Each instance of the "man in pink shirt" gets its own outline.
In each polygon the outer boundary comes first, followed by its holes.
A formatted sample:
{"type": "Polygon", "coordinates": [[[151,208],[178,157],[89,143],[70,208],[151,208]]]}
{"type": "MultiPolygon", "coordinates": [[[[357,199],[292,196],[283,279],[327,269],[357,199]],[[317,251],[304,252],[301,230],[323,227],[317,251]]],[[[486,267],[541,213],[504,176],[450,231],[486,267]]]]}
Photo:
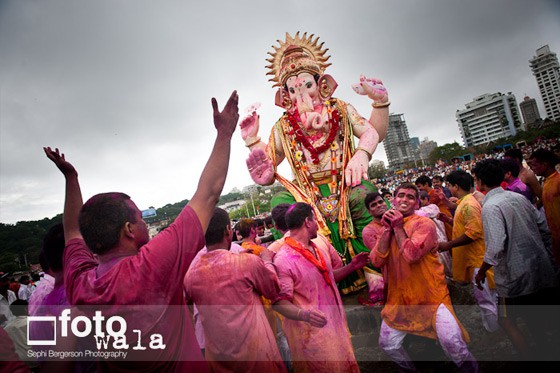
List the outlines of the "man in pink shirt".
{"type": "Polygon", "coordinates": [[[311,206],[301,202],[293,205],[286,214],[286,222],[291,234],[285,238],[284,244],[274,258],[281,286],[280,294],[274,301],[275,309],[286,317],[283,326],[291,350],[295,372],[358,372],[359,368],[355,359],[346,322],[346,316],[336,284],[336,280],[340,280],[355,270],[352,265],[342,266],[342,261],[331,244],[324,248],[311,241],[317,236],[318,225],[311,206]],[[332,272],[336,268],[336,273],[332,272]]]}
{"type": "MultiPolygon", "coordinates": [[[[108,193],[95,195],[82,206],[82,198],[76,170],[57,149],[44,148],[46,155],[55,163],[66,178],[66,197],[63,219],[66,246],[64,256],[64,281],[70,303],[74,305],[86,305],[91,307],[79,307],[86,312],[101,311],[106,323],[106,331],[110,330],[108,320],[115,315],[124,319],[126,328],[113,322],[113,335],[116,328],[125,338],[127,355],[125,359],[100,359],[101,371],[207,371],[208,367],[200,352],[188,314],[181,284],[191,262],[197,253],[204,245],[204,233],[224,185],[228,168],[232,136],[238,120],[237,94],[234,90],[223,111],[219,112],[216,100],[212,100],[217,137],[211,154],[202,174],[195,194],[174,222],[150,241],[147,227],[140,211],[128,196],[122,193],[108,193]]],[[[124,351],[116,348],[110,339],[109,351],[124,351]]],[[[90,334],[99,335],[96,327],[90,334]]]]}
{"type": "Polygon", "coordinates": [[[228,213],[222,209],[216,208],[205,236],[207,252],[197,258],[185,276],[184,285],[187,296],[197,305],[205,336],[205,347],[206,357],[213,372],[229,371],[249,372],[253,371],[280,372],[286,371],[276,344],[276,340],[265,314],[259,295],[275,299],[280,289],[275,269],[272,263],[273,252],[265,249],[260,253],[261,257],[247,253],[237,254],[229,252],[233,234],[228,213]]]}
{"type": "Polygon", "coordinates": [[[533,193],[529,187],[519,179],[520,166],[517,160],[512,158],[503,158],[500,162],[503,169],[505,173],[504,176],[504,181],[508,184],[504,189],[518,193],[524,196],[533,204],[534,197],[533,193]]]}

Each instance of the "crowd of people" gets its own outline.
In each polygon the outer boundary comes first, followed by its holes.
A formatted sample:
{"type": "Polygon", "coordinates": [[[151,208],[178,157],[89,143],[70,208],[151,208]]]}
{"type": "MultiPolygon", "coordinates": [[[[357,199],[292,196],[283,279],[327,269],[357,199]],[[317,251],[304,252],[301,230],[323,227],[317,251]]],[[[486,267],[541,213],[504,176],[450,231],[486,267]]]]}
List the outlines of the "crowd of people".
{"type": "MultiPolygon", "coordinates": [[[[391,191],[368,193],[363,202],[373,219],[361,233],[369,252],[359,253],[346,266],[328,239],[321,235],[313,207],[306,203],[280,204],[271,211],[276,236],[268,242],[260,242],[258,229],[263,225],[246,218],[233,227],[227,212],[215,207],[227,177],[232,135],[238,122],[238,94],[234,91],[221,112],[214,98],[212,102],[217,137],[194,196],[172,224],[151,239],[140,211],[128,195],[121,193],[99,193],[83,203],[77,171],[58,149],[45,148],[45,153],[65,177],[66,189],[63,222],[49,230],[43,245],[43,254],[53,280],[51,290],[12,310],[0,331],[0,364],[11,371],[170,371],[359,372],[348,329],[345,311],[337,283],[370,263],[383,273],[385,303],[379,333],[379,346],[404,372],[416,369],[403,345],[407,333],[437,340],[445,353],[462,371],[477,372],[478,364],[468,347],[469,334],[455,314],[446,281],[474,283],[473,296],[481,310],[483,325],[490,333],[503,328],[522,359],[549,359],[555,357],[558,318],[549,306],[558,303],[558,265],[560,258],[560,175],[555,169],[559,159],[553,151],[537,148],[525,157],[534,173],[519,162],[519,151],[505,152],[502,157],[485,157],[467,164],[439,168],[391,182],[391,191]],[[28,334],[28,341],[56,341],[55,345],[18,347],[24,329],[28,334]],[[54,316],[56,324],[23,322],[27,316],[54,316]],[[82,353],[97,348],[109,353],[95,359],[83,357],[82,353]],[[541,189],[531,182],[536,175],[545,179],[541,189]],[[517,315],[525,320],[526,328],[522,330],[517,323],[517,315]],[[191,303],[195,311],[192,320],[189,313],[191,303]],[[99,344],[107,336],[109,344],[99,344]],[[49,348],[57,353],[43,353],[49,348]]],[[[17,304],[3,273],[0,302],[17,304]]]]}
{"type": "MultiPolygon", "coordinates": [[[[450,172],[456,170],[463,170],[469,172],[478,161],[489,158],[502,159],[506,151],[501,148],[491,153],[477,154],[466,160],[462,158],[458,157],[449,162],[441,161],[423,167],[404,169],[398,173],[390,172],[385,177],[374,179],[374,181],[379,190],[385,190],[389,192],[393,192],[397,186],[404,182],[413,182],[419,176],[424,175],[432,178],[436,177],[441,179],[450,172]]],[[[534,143],[528,144],[520,144],[519,150],[521,151],[521,155],[525,168],[529,168],[527,164],[524,160],[529,158],[533,151],[541,148],[553,151],[560,156],[560,138],[554,138],[547,139],[543,138],[538,138],[534,143]]]]}

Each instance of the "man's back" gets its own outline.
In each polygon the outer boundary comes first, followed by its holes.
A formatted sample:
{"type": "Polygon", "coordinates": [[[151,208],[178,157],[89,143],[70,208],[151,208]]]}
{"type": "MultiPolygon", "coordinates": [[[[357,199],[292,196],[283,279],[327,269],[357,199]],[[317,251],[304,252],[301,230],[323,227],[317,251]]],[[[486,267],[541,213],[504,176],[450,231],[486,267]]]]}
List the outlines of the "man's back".
{"type": "MultiPolygon", "coordinates": [[[[482,220],[482,207],[471,193],[460,199],[455,215],[453,230],[453,239],[457,239],[464,234],[474,241],[466,245],[457,247],[453,249],[453,276],[455,281],[467,282],[471,282],[473,277],[473,270],[481,266],[484,258],[485,248],[484,234],[482,220]]],[[[491,283],[491,288],[494,288],[492,272],[488,272],[488,279],[491,283]]]]}
{"type": "Polygon", "coordinates": [[[135,350],[129,348],[126,362],[119,364],[119,368],[135,370],[172,369],[179,369],[181,362],[203,361],[195,339],[192,324],[188,319],[181,284],[185,274],[197,251],[204,247],[204,236],[199,222],[193,210],[187,206],[173,224],[141,248],[136,255],[122,258],[100,276],[97,275],[98,264],[81,239],[75,239],[68,241],[64,256],[64,274],[68,297],[71,304],[92,306],[87,309],[92,312],[99,310],[107,320],[112,315],[123,317],[127,324],[126,341],[133,347],[136,343],[139,335],[132,330],[141,330],[142,344],[147,350],[135,350]],[[152,334],[161,334],[166,348],[153,350],[149,347],[152,334]],[[137,362],[133,360],[148,360],[152,363],[137,362]]]}
{"type": "Polygon", "coordinates": [[[485,262],[494,265],[496,287],[500,296],[505,297],[512,297],[529,294],[542,288],[551,287],[555,284],[554,275],[549,253],[543,240],[549,241],[549,234],[544,219],[524,196],[498,187],[489,191],[483,202],[482,214],[486,246],[485,262]]]}
{"type": "Polygon", "coordinates": [[[198,257],[186,274],[184,284],[187,295],[197,305],[205,336],[206,356],[214,370],[267,370],[284,371],[284,366],[276,345],[276,341],[265,315],[259,295],[263,295],[269,299],[277,296],[279,289],[278,279],[272,265],[266,265],[258,256],[248,253],[234,254],[228,251],[219,249],[210,251],[198,257]]]}

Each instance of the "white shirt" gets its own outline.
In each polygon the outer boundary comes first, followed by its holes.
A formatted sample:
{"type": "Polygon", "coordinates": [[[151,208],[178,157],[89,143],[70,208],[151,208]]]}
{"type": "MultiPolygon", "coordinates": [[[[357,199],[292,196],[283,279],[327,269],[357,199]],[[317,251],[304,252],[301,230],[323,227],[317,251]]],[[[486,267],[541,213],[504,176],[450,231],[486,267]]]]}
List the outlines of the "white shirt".
{"type": "Polygon", "coordinates": [[[9,321],[15,318],[11,311],[10,310],[9,305],[14,302],[17,298],[14,292],[8,289],[7,292],[7,298],[0,294],[0,315],[2,315],[7,319],[0,323],[0,327],[4,327],[7,323],[9,321]]]}
{"type": "Polygon", "coordinates": [[[21,300],[29,300],[31,293],[29,285],[27,285],[21,284],[21,285],[18,292],[18,298],[21,300]]]}

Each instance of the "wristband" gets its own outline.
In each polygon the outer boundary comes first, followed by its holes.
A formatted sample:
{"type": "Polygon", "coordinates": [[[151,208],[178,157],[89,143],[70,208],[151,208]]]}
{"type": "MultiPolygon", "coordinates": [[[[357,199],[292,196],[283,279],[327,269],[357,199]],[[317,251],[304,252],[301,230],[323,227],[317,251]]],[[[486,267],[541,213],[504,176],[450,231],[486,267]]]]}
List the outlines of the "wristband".
{"type": "Polygon", "coordinates": [[[258,136],[251,138],[247,138],[245,141],[245,146],[249,148],[254,145],[255,145],[261,141],[261,138],[258,136]]]}
{"type": "Polygon", "coordinates": [[[356,148],[356,151],[360,150],[366,153],[368,157],[369,161],[370,159],[371,161],[372,155],[369,151],[364,148],[359,146],[359,147],[356,148]]]}
{"type": "Polygon", "coordinates": [[[388,102],[380,103],[375,103],[377,102],[372,103],[372,107],[375,108],[385,108],[389,106],[391,104],[390,101],[386,101],[388,102]]]}

